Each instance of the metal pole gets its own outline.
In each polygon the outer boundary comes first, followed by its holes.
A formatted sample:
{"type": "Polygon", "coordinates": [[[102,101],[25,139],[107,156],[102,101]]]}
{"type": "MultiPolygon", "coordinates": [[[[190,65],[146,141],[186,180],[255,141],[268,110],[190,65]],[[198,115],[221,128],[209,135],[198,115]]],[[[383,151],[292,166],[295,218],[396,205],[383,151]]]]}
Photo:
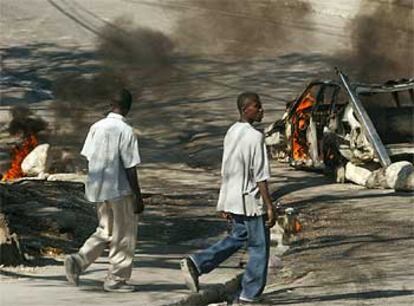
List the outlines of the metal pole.
{"type": "Polygon", "coordinates": [[[358,118],[360,120],[363,131],[374,148],[376,154],[382,166],[385,167],[390,166],[391,162],[390,158],[373,124],[361,102],[357,96],[353,91],[348,83],[347,78],[340,70],[336,69],[337,73],[341,80],[350,97],[350,101],[352,106],[355,111],[358,118]]]}

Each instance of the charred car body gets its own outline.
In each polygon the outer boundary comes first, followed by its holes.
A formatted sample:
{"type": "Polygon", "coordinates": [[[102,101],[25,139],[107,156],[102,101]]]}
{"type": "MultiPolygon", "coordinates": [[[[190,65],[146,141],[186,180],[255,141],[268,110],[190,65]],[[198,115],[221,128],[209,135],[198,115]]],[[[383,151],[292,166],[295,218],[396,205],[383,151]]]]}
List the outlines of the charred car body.
{"type": "Polygon", "coordinates": [[[284,115],[266,130],[266,142],[274,158],[288,160],[292,166],[300,168],[321,169],[334,174],[338,182],[342,182],[346,179],[368,187],[377,187],[413,190],[414,168],[412,164],[414,155],[414,80],[390,81],[384,84],[370,84],[350,83],[345,75],[338,70],[339,80],[315,81],[310,83],[298,98],[288,104],[284,115]]]}

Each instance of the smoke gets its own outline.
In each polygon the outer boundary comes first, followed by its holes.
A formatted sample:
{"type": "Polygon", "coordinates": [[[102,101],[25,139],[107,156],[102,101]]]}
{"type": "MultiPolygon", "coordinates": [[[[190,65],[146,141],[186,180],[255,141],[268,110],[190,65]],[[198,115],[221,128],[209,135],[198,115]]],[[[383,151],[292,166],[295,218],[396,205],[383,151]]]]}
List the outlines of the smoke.
{"type": "Polygon", "coordinates": [[[382,81],[393,79],[412,77],[414,73],[414,55],[413,51],[414,45],[414,26],[413,9],[414,2],[410,1],[398,0],[378,3],[371,14],[367,13],[374,4],[370,1],[364,0],[361,5],[359,15],[351,22],[352,39],[353,52],[347,57],[346,62],[354,69],[353,74],[361,81],[382,81]]]}
{"type": "Polygon", "coordinates": [[[176,28],[174,36],[181,49],[186,52],[208,54],[226,54],[234,56],[269,55],[275,55],[284,50],[291,44],[290,30],[300,27],[301,22],[311,10],[310,4],[304,1],[260,1],[234,0],[225,1],[215,0],[209,1],[193,0],[186,3],[182,8],[186,13],[176,28]]]}
{"type": "Polygon", "coordinates": [[[96,44],[96,51],[98,62],[97,66],[84,69],[80,66],[77,71],[60,75],[55,80],[52,88],[56,101],[51,105],[51,109],[54,113],[56,120],[55,129],[62,131],[69,131],[77,130],[83,139],[83,132],[90,124],[90,119],[84,120],[89,109],[101,108],[103,114],[109,110],[109,97],[123,88],[129,89],[135,100],[141,93],[147,81],[162,82],[163,78],[167,78],[174,46],[170,39],[161,33],[153,30],[137,27],[131,22],[124,18],[120,18],[111,23],[107,23],[98,33],[96,44]]]}
{"type": "Polygon", "coordinates": [[[151,29],[141,28],[135,27],[132,22],[124,18],[118,18],[115,22],[104,27],[100,32],[98,43],[98,52],[106,63],[108,63],[112,66],[120,66],[129,69],[132,67],[139,69],[146,69],[150,67],[163,67],[168,65],[174,46],[171,40],[162,33],[151,29]]]}
{"type": "Polygon", "coordinates": [[[35,134],[37,135],[39,132],[43,131],[47,128],[48,124],[47,122],[40,118],[36,118],[33,113],[30,109],[24,106],[16,106],[11,109],[12,120],[9,124],[8,130],[11,135],[15,135],[21,133],[24,135],[35,134]]]}
{"type": "Polygon", "coordinates": [[[149,29],[134,26],[132,22],[124,18],[120,18],[111,23],[106,25],[98,32],[97,47],[97,54],[100,61],[97,72],[84,74],[80,71],[76,73],[65,74],[57,78],[54,83],[53,91],[55,95],[59,100],[73,103],[84,106],[92,105],[101,102],[113,93],[122,88],[129,88],[134,94],[138,94],[141,90],[140,81],[145,80],[147,78],[157,76],[160,70],[167,69],[170,64],[170,60],[174,47],[170,39],[160,32],[149,29]]]}

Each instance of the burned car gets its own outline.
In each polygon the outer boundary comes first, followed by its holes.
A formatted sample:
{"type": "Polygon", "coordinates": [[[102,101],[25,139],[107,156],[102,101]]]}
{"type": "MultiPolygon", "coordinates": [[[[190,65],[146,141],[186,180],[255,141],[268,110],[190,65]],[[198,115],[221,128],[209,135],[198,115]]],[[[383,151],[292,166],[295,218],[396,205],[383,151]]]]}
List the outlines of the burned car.
{"type": "Polygon", "coordinates": [[[343,73],[338,70],[338,80],[317,81],[311,82],[295,100],[287,104],[286,111],[281,119],[273,123],[266,131],[266,142],[273,158],[289,161],[292,166],[299,168],[319,169],[335,175],[337,182],[351,181],[369,187],[377,187],[412,190],[414,175],[413,159],[414,155],[414,79],[393,81],[382,84],[371,84],[351,83],[343,73]]]}

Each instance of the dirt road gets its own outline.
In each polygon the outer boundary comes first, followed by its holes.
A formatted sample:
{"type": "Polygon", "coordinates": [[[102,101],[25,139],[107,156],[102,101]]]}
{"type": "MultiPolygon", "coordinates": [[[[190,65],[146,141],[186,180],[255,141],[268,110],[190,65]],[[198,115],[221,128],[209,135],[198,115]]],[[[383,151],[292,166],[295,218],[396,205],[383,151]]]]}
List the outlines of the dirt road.
{"type": "Polygon", "coordinates": [[[308,173],[302,173],[303,177],[294,179],[289,175],[290,169],[280,168],[280,175],[288,178],[286,185],[300,189],[283,196],[284,202],[299,209],[304,220],[304,230],[297,241],[292,244],[290,250],[283,256],[284,268],[273,275],[265,295],[265,305],[411,305],[414,300],[414,283],[412,259],[414,254],[413,208],[414,202],[412,193],[398,193],[382,190],[368,190],[352,185],[327,184],[316,186],[311,186],[319,180],[311,177],[308,173]]]}
{"type": "MultiPolygon", "coordinates": [[[[57,149],[66,148],[77,155],[89,125],[107,110],[105,90],[119,84],[130,88],[136,100],[130,115],[130,121],[139,137],[144,165],[140,172],[145,189],[154,196],[153,208],[158,207],[148,220],[161,226],[164,242],[178,239],[189,240],[187,226],[195,230],[200,226],[200,239],[216,235],[217,231],[209,232],[210,225],[218,225],[213,208],[219,180],[219,169],[223,137],[227,128],[237,117],[235,103],[236,95],[245,90],[257,91],[261,95],[266,113],[262,127],[280,117],[287,102],[294,98],[310,79],[334,77],[334,66],[340,66],[355,79],[381,81],[390,78],[410,77],[413,70],[413,10],[411,1],[327,0],[299,1],[181,1],[89,0],[85,1],[49,0],[1,0],[1,30],[0,123],[0,142],[6,141],[5,127],[10,120],[9,109],[19,103],[28,105],[50,123],[49,143],[57,149]],[[185,218],[184,227],[177,226],[183,213],[194,201],[196,208],[185,218]]],[[[402,305],[412,302],[413,279],[412,256],[412,195],[366,190],[350,185],[324,185],[331,182],[318,175],[294,171],[281,165],[275,165],[272,187],[275,198],[284,195],[287,203],[298,207],[306,221],[303,234],[284,258],[284,268],[270,281],[266,297],[274,304],[402,305]]],[[[143,231],[151,231],[148,223],[143,231]]],[[[80,196],[80,190],[72,194],[80,196]]]]}

